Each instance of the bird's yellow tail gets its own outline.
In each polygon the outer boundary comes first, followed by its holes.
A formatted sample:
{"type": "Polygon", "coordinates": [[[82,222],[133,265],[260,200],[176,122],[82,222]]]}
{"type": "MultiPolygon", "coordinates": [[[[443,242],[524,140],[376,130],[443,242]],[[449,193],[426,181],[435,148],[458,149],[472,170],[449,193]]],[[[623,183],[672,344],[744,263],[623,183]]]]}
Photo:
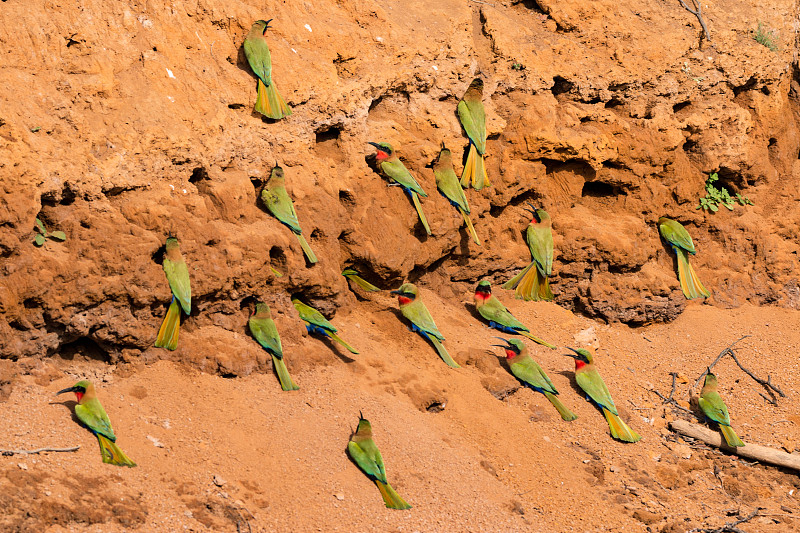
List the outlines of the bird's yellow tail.
{"type": "Polygon", "coordinates": [[[604,408],[602,409],[606,418],[613,438],[626,442],[636,442],[640,440],[641,436],[631,429],[619,416],[604,408]]]}
{"type": "Polygon", "coordinates": [[[557,347],[535,336],[528,331],[516,330],[519,334],[524,336],[535,342],[551,349],[555,349],[557,347]]]}
{"type": "Polygon", "coordinates": [[[346,342],[337,335],[331,332],[327,332],[331,339],[345,347],[349,351],[354,354],[359,354],[359,352],[346,342]]]}
{"type": "Polygon", "coordinates": [[[309,262],[313,264],[318,262],[317,258],[310,246],[302,234],[296,234],[297,237],[303,251],[307,258],[309,262]]]}
{"type": "Polygon", "coordinates": [[[376,292],[380,291],[380,289],[357,275],[354,274],[346,276],[346,277],[360,287],[366,291],[371,292],[376,292]]]}
{"type": "Polygon", "coordinates": [[[461,368],[451,357],[441,342],[436,338],[432,336],[427,336],[431,341],[442,359],[447,365],[453,368],[461,368]]]}
{"type": "Polygon", "coordinates": [[[536,283],[538,287],[537,295],[539,300],[548,301],[554,300],[554,296],[550,288],[549,278],[541,273],[538,269],[536,269],[537,275],[536,283]]]}
{"type": "Polygon", "coordinates": [[[468,232],[476,244],[480,246],[481,242],[477,235],[473,225],[468,214],[460,209],[458,209],[462,215],[464,219],[468,232]]]}
{"type": "Polygon", "coordinates": [[[409,191],[411,197],[420,219],[426,231],[427,235],[431,235],[432,233],[430,227],[424,214],[422,210],[421,204],[417,193],[413,191],[409,191]]]}
{"type": "Polygon", "coordinates": [[[126,456],[125,454],[115,443],[99,433],[95,436],[97,436],[100,446],[103,462],[109,464],[132,467],[136,466],[136,463],[126,456]]]}
{"type": "Polygon", "coordinates": [[[729,447],[741,447],[746,445],[738,436],[732,428],[728,425],[719,424],[719,426],[722,433],[729,447]]]}
{"type": "Polygon", "coordinates": [[[374,480],[379,489],[387,508],[395,509],[399,510],[410,509],[412,506],[405,501],[388,483],[385,484],[378,480],[374,480]]]}
{"type": "Polygon", "coordinates": [[[259,78],[257,88],[257,97],[254,110],[269,118],[276,120],[283,118],[292,114],[291,110],[285,102],[275,87],[274,82],[270,81],[270,85],[265,85],[259,78]]]}
{"type": "Polygon", "coordinates": [[[167,313],[160,327],[158,335],[155,344],[156,347],[162,347],[171,350],[175,350],[177,346],[179,331],[181,311],[177,300],[174,296],[167,313]]]}
{"type": "Polygon", "coordinates": [[[480,154],[474,144],[470,143],[470,147],[464,169],[461,178],[461,184],[463,188],[469,188],[470,184],[477,190],[481,190],[483,187],[491,185],[485,168],[484,156],[480,154]]]}
{"type": "Polygon", "coordinates": [[[577,419],[577,415],[570,410],[559,400],[557,396],[553,394],[548,392],[544,392],[544,394],[547,398],[558,411],[563,420],[567,421],[571,421],[577,419]]]}
{"type": "Polygon", "coordinates": [[[675,247],[673,247],[676,253],[678,261],[678,276],[682,291],[687,299],[691,299],[710,296],[710,294],[700,281],[689,261],[688,254],[685,250],[675,247]]]}
{"type": "Polygon", "coordinates": [[[286,391],[299,390],[299,386],[294,382],[289,374],[284,362],[282,358],[272,355],[272,359],[275,370],[281,384],[282,390],[286,391]]]}
{"type": "Polygon", "coordinates": [[[505,289],[511,289],[515,290],[515,297],[527,301],[539,299],[539,282],[538,272],[534,260],[531,263],[502,286],[505,289]]]}

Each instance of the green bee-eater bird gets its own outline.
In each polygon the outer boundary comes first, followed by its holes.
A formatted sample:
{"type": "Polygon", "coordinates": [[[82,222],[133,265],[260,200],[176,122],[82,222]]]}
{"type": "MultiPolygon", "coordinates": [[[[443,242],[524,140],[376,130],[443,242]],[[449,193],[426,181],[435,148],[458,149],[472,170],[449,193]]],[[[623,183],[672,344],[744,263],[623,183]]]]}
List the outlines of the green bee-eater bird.
{"type": "Polygon", "coordinates": [[[271,312],[269,306],[265,303],[257,302],[253,313],[248,322],[249,330],[255,339],[272,357],[273,364],[281,384],[282,390],[287,391],[294,390],[298,390],[299,386],[292,380],[285,365],[281,342],[276,326],[271,316],[271,312]]]}
{"type": "Polygon", "coordinates": [[[490,327],[506,333],[519,334],[528,338],[535,342],[552,349],[557,347],[531,334],[529,329],[516,319],[498,299],[491,293],[491,282],[484,280],[478,283],[473,299],[477,310],[480,315],[489,322],[490,327]]]}
{"type": "Polygon", "coordinates": [[[578,349],[568,348],[576,354],[565,354],[575,359],[575,378],[578,385],[586,394],[588,399],[601,409],[608,423],[612,437],[625,442],[638,442],[642,437],[631,429],[619,416],[610,393],[598,371],[596,370],[591,353],[585,349],[578,349]]]}
{"type": "Polygon", "coordinates": [[[469,151],[461,179],[461,187],[468,188],[471,182],[476,191],[490,185],[484,162],[486,139],[485,113],[482,99],[484,83],[480,78],[475,78],[470,84],[463,97],[460,101],[457,108],[459,118],[470,141],[469,151]]]}
{"type": "Polygon", "coordinates": [[[563,420],[570,421],[577,419],[577,415],[564,406],[558,398],[558,392],[550,379],[538,363],[531,358],[525,345],[522,341],[514,339],[505,339],[497,337],[508,345],[492,345],[504,349],[513,375],[527,386],[538,392],[542,393],[552,404],[556,408],[563,420]]]}
{"type": "Polygon", "coordinates": [[[348,269],[343,270],[342,275],[366,291],[373,292],[380,291],[380,289],[360,277],[360,273],[355,269],[351,268],[346,268],[348,269]]]}
{"type": "Polygon", "coordinates": [[[530,204],[532,219],[527,228],[526,237],[532,259],[531,263],[511,279],[503,285],[503,289],[514,289],[516,297],[527,301],[532,300],[552,300],[554,296],[550,288],[548,276],[552,275],[553,247],[553,241],[551,229],[551,220],[547,212],[542,209],[536,209],[530,204]]]}
{"type": "Polygon", "coordinates": [[[269,179],[262,189],[261,194],[262,200],[270,212],[282,223],[290,229],[296,236],[300,244],[302,249],[310,263],[315,263],[319,261],[302,234],[302,230],[299,224],[293,203],[286,190],[285,185],[285,178],[283,169],[276,164],[272,171],[269,179]]]}
{"type": "Polygon", "coordinates": [[[391,486],[387,481],[384,463],[380,452],[372,438],[371,424],[361,414],[356,431],[351,436],[347,449],[350,456],[361,470],[376,484],[383,498],[386,507],[399,510],[412,508],[391,486]]]}
{"type": "Polygon", "coordinates": [[[59,391],[56,395],[69,392],[75,392],[78,402],[75,408],[75,414],[84,426],[96,435],[100,446],[103,462],[109,464],[132,467],[137,466],[115,443],[116,437],[107,414],[97,397],[94,385],[89,380],[82,380],[72,386],[59,391]]]}
{"type": "Polygon", "coordinates": [[[659,232],[677,255],[678,269],[678,276],[681,288],[686,298],[691,299],[710,296],[709,292],[700,281],[695,271],[689,262],[688,255],[696,253],[691,236],[687,232],[683,225],[676,221],[662,216],[658,221],[659,232]]]}
{"type": "Polygon", "coordinates": [[[258,78],[257,85],[257,97],[254,109],[269,118],[278,120],[292,114],[291,110],[277,90],[271,77],[272,69],[270,52],[265,35],[270,21],[259,20],[254,23],[244,41],[244,49],[245,55],[251,68],[258,78]]]}
{"type": "Polygon", "coordinates": [[[191,311],[191,290],[188,269],[180,251],[179,244],[177,238],[171,236],[166,239],[166,250],[162,265],[173,295],[168,311],[159,330],[155,345],[157,347],[163,347],[174,351],[177,347],[181,314],[181,308],[188,316],[191,311]]]}
{"type": "Polygon", "coordinates": [[[709,370],[705,378],[699,401],[699,406],[707,417],[712,421],[718,424],[721,431],[729,447],[739,447],[746,445],[737,435],[730,425],[730,417],[726,406],[717,390],[718,383],[715,375],[709,370]]]}
{"type": "Polygon", "coordinates": [[[385,175],[398,184],[408,193],[411,198],[418,213],[418,215],[428,235],[432,234],[426,218],[422,210],[419,196],[427,197],[427,195],[413,176],[398,157],[390,144],[368,142],[377,149],[376,160],[381,170],[385,175]]]}
{"type": "Polygon", "coordinates": [[[298,312],[300,317],[306,324],[307,331],[311,334],[319,334],[323,336],[328,337],[340,344],[353,354],[360,353],[337,335],[337,330],[319,311],[296,298],[292,298],[292,302],[298,312]]]}
{"type": "Polygon", "coordinates": [[[438,189],[459,212],[462,216],[468,231],[470,235],[476,244],[481,245],[481,242],[476,233],[469,216],[470,210],[468,202],[464,192],[453,169],[452,158],[452,154],[443,144],[441,150],[433,164],[433,169],[438,189]]]}
{"type": "Polygon", "coordinates": [[[407,319],[412,323],[411,329],[433,344],[438,353],[447,365],[454,368],[460,368],[460,366],[454,361],[441,343],[445,338],[438,329],[432,317],[422,301],[419,297],[417,287],[411,283],[405,283],[399,289],[391,291],[391,294],[397,295],[401,313],[407,319]]]}

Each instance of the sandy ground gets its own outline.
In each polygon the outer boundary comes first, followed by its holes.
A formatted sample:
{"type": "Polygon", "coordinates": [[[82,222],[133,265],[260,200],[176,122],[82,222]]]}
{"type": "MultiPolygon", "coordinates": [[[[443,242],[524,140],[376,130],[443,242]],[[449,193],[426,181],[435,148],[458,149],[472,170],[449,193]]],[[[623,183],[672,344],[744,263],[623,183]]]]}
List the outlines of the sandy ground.
{"type": "Polygon", "coordinates": [[[561,348],[553,350],[530,344],[532,354],[549,373],[565,402],[580,418],[564,423],[542,395],[518,387],[502,363],[500,349],[490,347],[493,334],[467,310],[468,292],[457,305],[423,289],[422,294],[462,369],[451,369],[397,317],[395,303],[381,293],[335,321],[343,337],[362,351],[354,356],[309,336],[283,346],[299,392],[282,392],[272,373],[232,379],[200,373],[169,362],[111,367],[87,358],[53,359],[20,378],[2,411],[2,449],[81,446],[76,453],[0,456],[0,531],[457,531],[686,531],[694,527],[718,527],[761,506],[766,515],[741,526],[744,531],[780,532],[798,528],[800,479],[791,472],[751,463],[676,437],[664,425],[674,415],[647,387],[669,394],[672,371],[680,373],[675,396],[688,407],[690,385],[725,346],[748,334],[735,348],[742,363],[763,378],[769,373],[787,395],[772,406],[758,394],[766,392],[726,358],[715,368],[736,429],[745,441],[793,451],[800,437],[800,419],[793,403],[800,384],[798,312],[769,308],[722,309],[693,302],[675,323],[634,329],[594,322],[549,303],[524,303],[499,295],[520,320],[561,348]],[[602,416],[578,394],[572,375],[573,363],[562,346],[595,345],[598,365],[623,416],[644,438],[636,445],[612,441],[602,416]],[[102,464],[95,438],[72,419],[73,399],[53,394],[83,378],[95,380],[122,447],[140,465],[132,470],[102,464]],[[377,488],[349,460],[344,450],[361,410],[372,423],[375,439],[383,454],[390,482],[414,507],[409,511],[385,510],[377,488]]]}

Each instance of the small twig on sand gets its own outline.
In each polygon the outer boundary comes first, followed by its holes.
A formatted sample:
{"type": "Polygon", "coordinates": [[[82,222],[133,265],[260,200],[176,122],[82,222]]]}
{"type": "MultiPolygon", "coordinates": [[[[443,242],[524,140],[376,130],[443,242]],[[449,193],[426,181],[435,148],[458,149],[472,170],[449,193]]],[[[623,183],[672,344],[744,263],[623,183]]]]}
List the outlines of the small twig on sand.
{"type": "Polygon", "coordinates": [[[480,0],[469,0],[476,3],[477,3],[494,7],[494,4],[480,0]]]}
{"type": "Polygon", "coordinates": [[[12,456],[17,454],[21,455],[26,454],[38,454],[44,452],[72,452],[77,451],[80,447],[80,445],[68,448],[56,448],[46,447],[33,450],[10,450],[0,449],[0,455],[5,456],[12,456]]]}
{"type": "Polygon", "coordinates": [[[701,0],[692,0],[692,4],[694,5],[694,9],[690,8],[683,0],[679,0],[680,3],[687,11],[696,16],[704,32],[705,37],[707,41],[711,42],[711,37],[709,31],[703,18],[701,0]]]}
{"type": "Polygon", "coordinates": [[[742,340],[749,337],[749,335],[745,335],[724,349],[699,377],[695,383],[695,387],[699,385],[708,372],[726,355],[730,356],[741,370],[755,381],[767,389],[767,392],[774,398],[770,399],[761,394],[763,398],[773,405],[777,405],[774,393],[776,393],[781,397],[786,397],[786,394],[776,385],[771,382],[771,377],[768,373],[766,380],[758,377],[752,372],[743,366],[738,359],[733,349],[736,344],[742,340]]]}
{"type": "Polygon", "coordinates": [[[677,382],[676,384],[677,376],[677,372],[671,372],[672,380],[671,390],[669,395],[670,396],[666,397],[656,390],[644,388],[648,391],[657,395],[662,401],[663,405],[670,405],[674,408],[685,412],[691,415],[696,419],[698,419],[697,415],[690,410],[686,409],[679,405],[674,398],[674,394],[676,390],[677,382]]]}
{"type": "Polygon", "coordinates": [[[737,527],[740,524],[748,522],[757,516],[761,516],[759,512],[761,508],[756,508],[751,514],[743,518],[740,518],[732,522],[727,523],[717,528],[695,528],[688,531],[687,533],[746,533],[737,527]]]}

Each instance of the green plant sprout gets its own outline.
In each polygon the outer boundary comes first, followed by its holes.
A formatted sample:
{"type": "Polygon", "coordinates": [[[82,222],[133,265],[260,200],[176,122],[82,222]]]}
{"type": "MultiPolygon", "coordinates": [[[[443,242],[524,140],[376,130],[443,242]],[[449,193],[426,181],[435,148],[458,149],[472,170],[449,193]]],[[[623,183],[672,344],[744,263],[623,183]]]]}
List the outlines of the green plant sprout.
{"type": "Polygon", "coordinates": [[[48,232],[41,220],[37,217],[35,221],[37,233],[34,238],[34,244],[39,247],[44,245],[48,237],[54,240],[62,242],[66,240],[66,234],[62,231],[58,231],[48,232]]]}
{"type": "Polygon", "coordinates": [[[754,33],[753,37],[755,41],[764,46],[770,50],[776,52],[778,48],[776,44],[777,37],[772,30],[766,30],[761,22],[759,22],[757,30],[754,33]]]}
{"type": "Polygon", "coordinates": [[[700,203],[696,209],[702,209],[717,213],[720,204],[732,211],[737,201],[741,206],[754,205],[750,199],[737,193],[733,197],[724,185],[718,188],[712,184],[720,179],[716,172],[709,175],[705,183],[706,196],[699,200],[700,203]]]}

